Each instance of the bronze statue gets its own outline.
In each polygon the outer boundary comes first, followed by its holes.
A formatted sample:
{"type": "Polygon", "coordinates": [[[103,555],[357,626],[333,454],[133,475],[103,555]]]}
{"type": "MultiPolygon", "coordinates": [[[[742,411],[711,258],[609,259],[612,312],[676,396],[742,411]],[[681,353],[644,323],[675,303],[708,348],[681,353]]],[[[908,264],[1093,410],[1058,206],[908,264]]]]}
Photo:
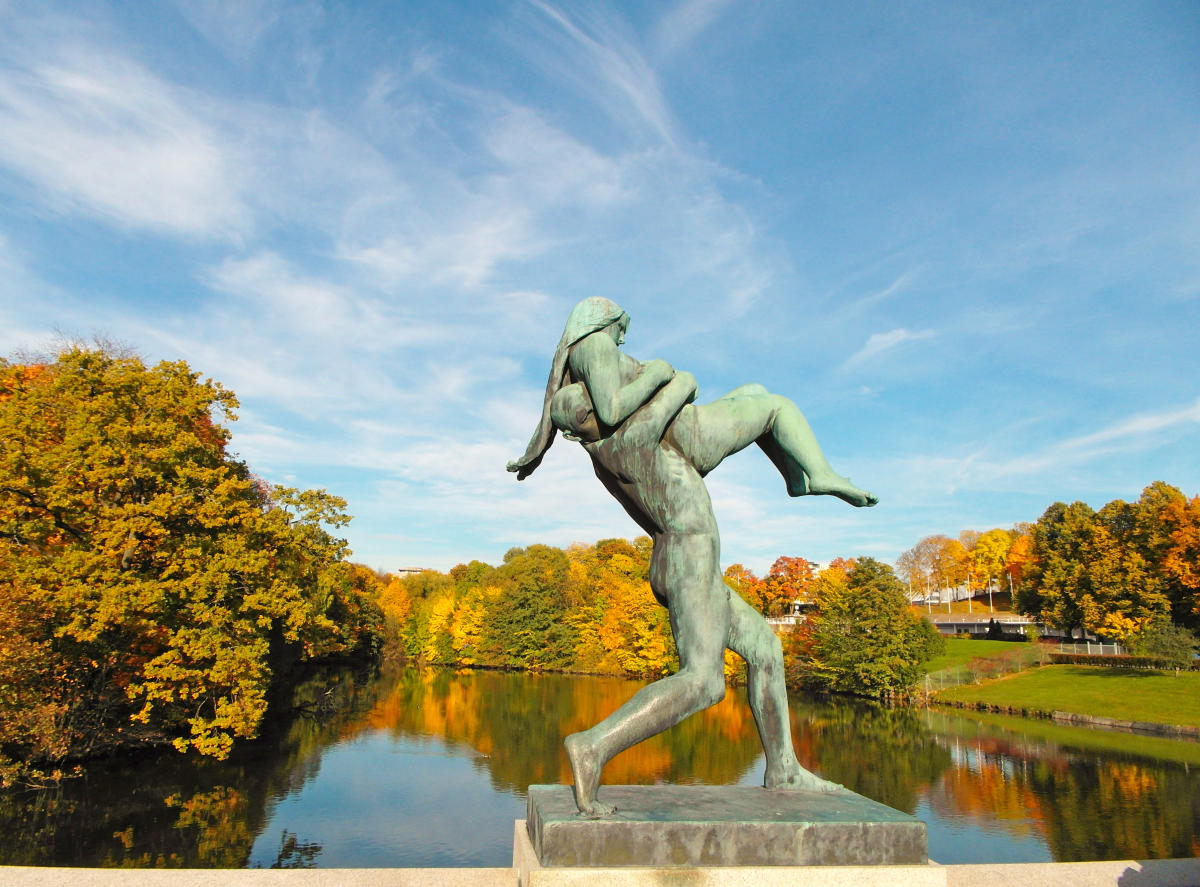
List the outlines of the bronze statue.
{"type": "Polygon", "coordinates": [[[523,457],[507,466],[523,480],[538,466],[557,429],[586,448],[598,478],[654,541],[649,578],[654,596],[667,607],[680,661],[679,671],[646,687],[599,724],[564,740],[574,775],[576,802],[583,816],[608,816],[614,809],[596,800],[602,766],[616,754],[724,698],[723,656],[727,647],[747,660],[749,701],[766,755],[766,788],[829,791],[839,788],[800,767],[792,745],[780,642],[764,618],[725,585],[719,563],[719,535],[703,477],[727,456],[757,442],[783,475],[790,496],[829,494],[858,507],[875,505],[877,498],[834,473],[797,405],[757,384],[744,386],[707,405],[694,405],[696,379],[658,359],[643,364],[620,351],[629,322],[628,314],[607,298],[589,298],[572,310],[553,360],[540,423],[523,457]]]}

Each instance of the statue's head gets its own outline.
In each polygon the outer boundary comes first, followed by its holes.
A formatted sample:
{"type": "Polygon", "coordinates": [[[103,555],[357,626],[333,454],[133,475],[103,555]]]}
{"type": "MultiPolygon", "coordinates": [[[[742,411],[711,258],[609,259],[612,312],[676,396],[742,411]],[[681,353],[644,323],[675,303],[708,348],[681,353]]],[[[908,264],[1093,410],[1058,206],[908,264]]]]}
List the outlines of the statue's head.
{"type": "MultiPolygon", "coordinates": [[[[525,478],[537,468],[553,440],[555,426],[576,440],[599,440],[598,430],[589,435],[586,418],[576,422],[572,419],[579,414],[578,405],[566,405],[574,396],[568,393],[561,400],[564,410],[558,420],[553,417],[551,406],[566,376],[568,356],[571,346],[590,334],[605,331],[619,345],[624,342],[624,336],[629,324],[629,315],[616,303],[604,297],[589,297],[577,303],[570,313],[553,359],[547,385],[541,418],[524,454],[508,464],[508,470],[516,472],[519,480],[525,478]]],[[[580,389],[583,399],[587,399],[587,394],[580,389]]],[[[589,402],[586,410],[592,410],[589,402]]]]}
{"type": "Polygon", "coordinates": [[[591,401],[582,383],[574,383],[561,387],[552,398],[550,406],[550,414],[553,425],[567,437],[585,442],[592,442],[599,439],[600,433],[598,424],[591,401]]]}
{"type": "Polygon", "coordinates": [[[560,346],[569,346],[589,334],[603,330],[609,330],[617,344],[623,344],[630,320],[629,315],[618,305],[606,297],[588,297],[575,305],[568,318],[560,346]]]}

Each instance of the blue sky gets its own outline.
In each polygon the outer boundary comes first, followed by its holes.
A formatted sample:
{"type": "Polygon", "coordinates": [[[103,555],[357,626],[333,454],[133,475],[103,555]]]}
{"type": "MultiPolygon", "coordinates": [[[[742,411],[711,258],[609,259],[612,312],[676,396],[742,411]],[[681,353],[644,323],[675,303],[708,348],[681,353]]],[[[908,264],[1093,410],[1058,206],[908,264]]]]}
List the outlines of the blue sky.
{"type": "Polygon", "coordinates": [[[792,499],[756,448],[727,461],[708,479],[723,536],[723,560],[764,570],[778,555],[895,557],[926,534],[1034,521],[1051,501],[1131,499],[1156,478],[1200,493],[1200,348],[1200,6],[1194,3],[976,3],[658,2],[304,3],[201,0],[192,3],[0,2],[0,353],[47,347],[57,334],[112,337],[151,359],[181,359],[236,391],[242,403],[232,447],[269,481],[330,490],[348,499],[355,558],[380,569],[500,560],[508,547],[635,535],[636,528],[598,484],[580,447],[560,440],[535,475],[520,484],[503,467],[523,450],[538,414],[550,358],[569,308],[583,296],[610,296],[632,315],[626,350],[694,372],[706,399],[753,380],[798,401],[836,468],[882,497],[878,508],[856,510],[828,497],[792,499]]]}

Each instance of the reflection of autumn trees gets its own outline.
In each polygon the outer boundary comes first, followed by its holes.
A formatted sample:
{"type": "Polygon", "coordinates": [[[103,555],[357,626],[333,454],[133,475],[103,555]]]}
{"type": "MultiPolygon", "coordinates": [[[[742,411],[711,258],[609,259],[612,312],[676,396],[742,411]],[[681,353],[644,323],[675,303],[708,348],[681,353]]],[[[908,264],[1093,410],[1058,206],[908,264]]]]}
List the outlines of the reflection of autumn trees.
{"type": "Polygon", "coordinates": [[[985,822],[999,820],[1005,831],[1015,835],[1045,834],[1045,814],[1040,800],[1025,778],[1014,778],[1018,772],[1027,768],[1031,763],[985,754],[974,748],[975,755],[969,763],[959,763],[949,768],[930,795],[930,805],[940,813],[985,822]]]}
{"type": "MultiPolygon", "coordinates": [[[[524,792],[529,784],[570,783],[571,775],[561,741],[567,734],[591,726],[614,710],[637,690],[636,684],[617,678],[578,679],[551,675],[526,675],[489,671],[456,674],[446,670],[411,670],[400,673],[394,690],[383,697],[365,719],[374,729],[386,729],[399,736],[436,737],[469,747],[479,755],[476,765],[487,769],[493,785],[502,790],[524,792]]],[[[661,781],[721,784],[736,782],[758,758],[760,751],[755,724],[743,698],[732,690],[724,701],[677,726],[619,755],[605,768],[606,783],[643,784],[661,781]]]]}
{"type": "Polygon", "coordinates": [[[1190,772],[1179,773],[1180,764],[1085,754],[1038,742],[1021,741],[1015,736],[987,731],[977,735],[943,740],[953,749],[955,762],[930,795],[931,806],[941,813],[1001,825],[1016,836],[1036,832],[1048,843],[1056,861],[1099,859],[1145,859],[1195,856],[1200,824],[1200,779],[1190,772]]]}
{"type": "Polygon", "coordinates": [[[1163,770],[1137,761],[1072,760],[1072,766],[1063,770],[1033,768],[1033,788],[1046,799],[1047,838],[1056,859],[1077,860],[1092,858],[1169,858],[1193,855],[1192,846],[1200,829],[1200,781],[1192,774],[1159,780],[1163,770]]]}
{"type": "MultiPolygon", "coordinates": [[[[364,729],[362,714],[371,709],[384,685],[346,671],[315,673],[272,703],[277,711],[291,713],[265,722],[261,740],[236,749],[226,761],[198,760],[169,752],[138,757],[123,763],[91,766],[85,776],[38,792],[0,792],[0,826],[5,828],[6,840],[0,843],[0,864],[141,867],[241,867],[247,864],[255,838],[266,822],[268,802],[298,788],[318,771],[321,753],[338,740],[364,729]]],[[[305,836],[283,836],[278,863],[282,866],[306,865],[321,849],[305,836]]]]}

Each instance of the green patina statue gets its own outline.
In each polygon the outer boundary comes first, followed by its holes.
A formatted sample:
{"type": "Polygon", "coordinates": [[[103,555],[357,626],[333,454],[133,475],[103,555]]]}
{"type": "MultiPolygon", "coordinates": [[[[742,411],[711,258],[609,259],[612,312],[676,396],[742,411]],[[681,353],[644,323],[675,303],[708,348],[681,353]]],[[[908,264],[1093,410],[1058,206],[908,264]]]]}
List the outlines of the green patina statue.
{"type": "Polygon", "coordinates": [[[765,788],[830,791],[840,788],[800,767],[792,745],[780,641],[761,615],[728,589],[720,570],[718,530],[703,477],[728,456],[756,442],[782,473],[790,496],[829,494],[858,507],[876,505],[877,499],[832,470],[803,415],[793,402],[758,385],[744,386],[707,405],[693,405],[697,390],[694,377],[658,359],[643,364],[620,351],[629,323],[629,315],[607,298],[589,298],[574,306],[552,363],[540,424],[523,456],[507,466],[522,480],[535,470],[558,430],[587,449],[598,478],[654,541],[649,578],[654,596],[667,607],[680,661],[679,671],[648,686],[596,726],[567,737],[565,743],[574,776],[576,801],[582,816],[602,817],[614,810],[596,799],[602,767],[616,754],[724,698],[723,658],[726,647],[745,658],[748,668],[748,696],[766,756],[765,788]]]}

